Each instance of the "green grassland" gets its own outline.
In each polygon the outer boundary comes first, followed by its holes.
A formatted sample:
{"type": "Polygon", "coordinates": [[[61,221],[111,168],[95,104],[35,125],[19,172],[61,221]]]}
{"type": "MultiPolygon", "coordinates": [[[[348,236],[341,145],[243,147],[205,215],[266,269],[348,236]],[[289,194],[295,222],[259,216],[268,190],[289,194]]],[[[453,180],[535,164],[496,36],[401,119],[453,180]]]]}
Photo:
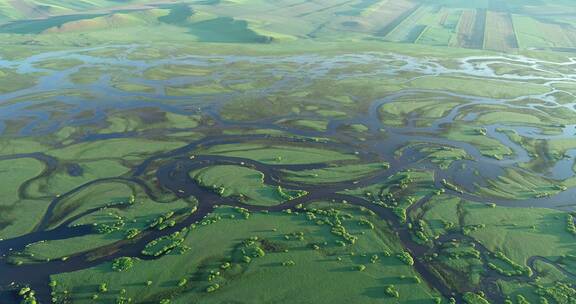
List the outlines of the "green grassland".
{"type": "Polygon", "coordinates": [[[544,197],[552,195],[565,189],[562,184],[536,176],[531,175],[525,172],[510,169],[503,175],[496,180],[488,180],[489,187],[483,187],[479,190],[480,194],[487,196],[515,199],[534,197],[544,197]]]}
{"type": "MultiPolygon", "coordinates": [[[[133,267],[125,272],[114,272],[109,263],[86,270],[58,275],[51,278],[56,281],[56,297],[69,298],[79,303],[89,303],[93,294],[98,294],[99,301],[112,301],[122,295],[120,290],[125,288],[125,295],[135,301],[159,301],[163,298],[172,298],[175,303],[185,303],[191,300],[217,303],[233,300],[242,303],[249,303],[256,299],[260,301],[322,301],[339,301],[343,297],[351,301],[366,303],[387,302],[393,303],[397,300],[383,293],[384,285],[394,285],[406,299],[431,304],[436,295],[417,279],[412,269],[393,256],[387,256],[402,250],[393,235],[380,233],[356,225],[360,218],[370,219],[370,215],[351,208],[345,208],[340,212],[352,215],[342,223],[351,234],[358,235],[358,240],[352,245],[341,247],[337,245],[339,237],[331,234],[328,225],[318,225],[304,214],[254,213],[247,219],[239,219],[237,210],[221,207],[208,217],[207,224],[191,228],[184,232],[184,246],[211,248],[211,250],[190,250],[179,253],[173,252],[151,261],[136,261],[133,267]],[[249,259],[243,258],[242,252],[257,247],[261,253],[249,259]],[[98,293],[98,284],[107,283],[108,292],[98,293]],[[217,284],[218,292],[212,293],[206,289],[217,284]],[[367,265],[364,271],[355,270],[361,264],[367,265]],[[374,263],[370,262],[373,255],[380,256],[374,263]],[[318,244],[319,249],[314,249],[312,244],[318,244]],[[165,271],[168,266],[172,271],[165,271]],[[303,271],[309,275],[302,276],[303,271]]],[[[325,210],[330,206],[319,204],[313,207],[325,210]]]]}
{"type": "MultiPolygon", "coordinates": [[[[146,109],[142,109],[138,112],[130,111],[121,111],[109,113],[107,119],[107,126],[98,130],[98,133],[103,134],[115,133],[136,132],[141,132],[153,129],[161,129],[169,127],[175,129],[193,129],[199,126],[202,118],[198,115],[190,115],[168,112],[163,112],[153,107],[146,109]]],[[[170,149],[170,144],[166,147],[170,149]]]]}
{"type": "Polygon", "coordinates": [[[255,143],[247,143],[245,144],[228,144],[212,146],[204,150],[200,150],[198,154],[218,155],[245,158],[251,159],[268,164],[298,164],[317,163],[342,160],[353,160],[358,158],[352,154],[346,154],[330,150],[310,147],[286,146],[281,145],[275,146],[271,146],[255,143]]]}
{"type": "Polygon", "coordinates": [[[293,171],[285,170],[286,174],[284,178],[289,181],[313,184],[333,183],[345,181],[352,181],[352,180],[368,176],[372,174],[380,172],[389,168],[389,164],[385,163],[371,163],[367,164],[340,165],[326,168],[300,171],[293,171]]]}
{"type": "Polygon", "coordinates": [[[463,240],[453,239],[449,242],[444,243],[442,251],[432,261],[447,280],[451,280],[454,274],[458,273],[468,279],[459,281],[461,288],[477,284],[482,276],[486,276],[486,263],[493,263],[498,271],[504,271],[506,276],[521,276],[533,273],[537,278],[534,283],[524,283],[520,280],[516,281],[503,280],[499,283],[504,290],[504,294],[516,301],[518,295],[537,301],[542,297],[554,301],[559,294],[546,294],[542,292],[555,285],[546,278],[556,271],[559,275],[557,280],[569,280],[550,265],[546,264],[550,269],[542,270],[539,259],[528,271],[529,260],[535,256],[554,261],[570,256],[575,252],[572,247],[559,245],[573,237],[565,228],[565,213],[541,208],[508,208],[475,203],[452,197],[440,196],[425,204],[419,217],[426,226],[425,233],[436,238],[442,235],[461,231],[486,248],[490,252],[479,251],[480,245],[473,246],[463,240]],[[519,274],[512,274],[519,270],[519,274]]]}
{"type": "Polygon", "coordinates": [[[30,179],[39,176],[45,168],[42,163],[34,159],[26,158],[10,160],[0,161],[0,173],[3,182],[2,193],[2,201],[0,207],[2,210],[0,234],[0,239],[6,239],[24,234],[34,229],[37,220],[42,216],[48,206],[49,201],[45,200],[30,200],[21,196],[20,190],[21,184],[30,179]]]}
{"type": "Polygon", "coordinates": [[[52,215],[48,220],[51,226],[53,227],[86,211],[96,208],[102,208],[107,206],[110,204],[119,203],[128,200],[129,196],[136,192],[131,188],[135,186],[128,183],[110,182],[102,182],[83,190],[67,196],[62,197],[61,202],[54,210],[52,215]]]}
{"type": "MultiPolygon", "coordinates": [[[[146,230],[156,219],[171,213],[193,212],[194,202],[180,200],[168,203],[158,203],[145,198],[142,192],[136,189],[134,196],[136,201],[130,202],[130,197],[114,197],[105,195],[98,198],[110,206],[72,223],[77,226],[86,224],[95,226],[94,233],[86,236],[58,240],[44,241],[31,244],[23,252],[11,257],[11,263],[36,263],[59,259],[66,259],[73,255],[99,248],[120,241],[136,237],[142,230],[146,230]]],[[[95,202],[82,202],[86,204],[90,204],[90,208],[96,207],[95,202]]],[[[117,195],[123,195],[127,193],[120,190],[117,195]]],[[[174,215],[172,220],[178,218],[174,215]]]]}
{"type": "Polygon", "coordinates": [[[452,139],[462,142],[471,143],[477,148],[482,155],[496,159],[500,159],[513,153],[510,148],[492,137],[483,136],[479,131],[481,127],[475,127],[469,123],[460,123],[452,124],[446,132],[446,137],[452,139]]]}
{"type": "Polygon", "coordinates": [[[144,156],[161,151],[171,150],[184,145],[184,142],[175,142],[167,141],[163,142],[143,139],[135,139],[126,141],[126,139],[112,139],[101,142],[92,142],[82,143],[65,147],[58,149],[52,149],[46,152],[49,155],[57,155],[60,159],[79,160],[84,160],[108,158],[122,158],[127,160],[134,159],[140,159],[144,156]],[[106,150],[106,154],[101,153],[106,150]]]}
{"type": "Polygon", "coordinates": [[[34,66],[41,69],[58,70],[66,70],[80,65],[84,63],[83,62],[79,60],[73,59],[52,59],[54,60],[49,60],[43,61],[36,65],[34,66]]]}
{"type": "Polygon", "coordinates": [[[490,249],[494,251],[501,250],[512,260],[522,265],[526,264],[528,258],[535,255],[547,257],[552,259],[569,254],[574,254],[573,248],[561,246],[560,244],[574,237],[566,229],[565,213],[544,209],[533,209],[527,208],[519,210],[512,208],[489,208],[479,205],[471,205],[465,209],[464,223],[471,226],[481,224],[486,226],[470,233],[471,236],[477,239],[490,249]]]}
{"type": "Polygon", "coordinates": [[[19,73],[9,69],[0,69],[0,93],[5,93],[20,90],[29,87],[33,86],[36,82],[36,80],[39,75],[29,75],[31,74],[26,75],[19,73]]]}
{"type": "Polygon", "coordinates": [[[104,159],[104,160],[87,161],[67,166],[78,166],[83,174],[76,176],[70,175],[68,168],[63,168],[52,174],[35,180],[25,189],[25,194],[32,198],[49,198],[66,192],[92,180],[102,178],[120,176],[130,170],[117,161],[104,159]]]}
{"type": "Polygon", "coordinates": [[[229,197],[231,196],[238,197],[241,202],[251,205],[269,206],[279,204],[285,200],[295,198],[306,194],[305,191],[298,191],[273,187],[264,183],[264,174],[254,169],[243,167],[227,165],[216,166],[208,167],[191,172],[190,175],[201,185],[212,189],[224,197],[229,197]]]}
{"type": "Polygon", "coordinates": [[[197,76],[205,76],[210,74],[210,69],[205,68],[191,65],[166,65],[147,69],[144,74],[147,79],[154,80],[166,80],[174,77],[197,76]]]}
{"type": "Polygon", "coordinates": [[[151,93],[155,92],[154,88],[149,86],[131,83],[116,83],[114,87],[120,90],[126,91],[129,92],[140,92],[151,93]]]}
{"type": "Polygon", "coordinates": [[[414,171],[406,170],[394,174],[388,177],[384,181],[368,186],[345,190],[344,193],[370,200],[374,204],[390,209],[401,223],[406,223],[409,215],[407,211],[414,204],[437,191],[434,185],[434,176],[428,171],[414,171]]]}
{"type": "Polygon", "coordinates": [[[456,161],[468,159],[472,159],[465,150],[448,146],[440,145],[421,144],[416,143],[407,146],[402,149],[396,151],[396,154],[402,155],[405,149],[409,148],[414,149],[426,155],[422,160],[428,160],[432,163],[438,165],[442,169],[447,169],[456,161]]]}
{"type": "Polygon", "coordinates": [[[444,100],[440,102],[437,100],[431,100],[429,95],[424,95],[420,96],[413,96],[401,98],[392,102],[384,104],[380,109],[381,117],[384,124],[392,126],[401,126],[405,124],[408,115],[418,114],[417,124],[420,126],[428,125],[435,120],[444,116],[456,106],[460,104],[456,101],[444,100]]]}

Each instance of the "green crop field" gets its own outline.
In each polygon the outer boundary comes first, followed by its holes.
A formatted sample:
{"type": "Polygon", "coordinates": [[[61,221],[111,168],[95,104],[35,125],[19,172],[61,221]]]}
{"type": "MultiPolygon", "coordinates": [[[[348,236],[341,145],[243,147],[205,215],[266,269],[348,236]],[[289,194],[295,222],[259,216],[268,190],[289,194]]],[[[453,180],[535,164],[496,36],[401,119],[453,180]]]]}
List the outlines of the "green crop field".
{"type": "Polygon", "coordinates": [[[226,304],[422,303],[441,304],[576,304],[576,5],[568,0],[0,0],[0,304],[226,304]]]}

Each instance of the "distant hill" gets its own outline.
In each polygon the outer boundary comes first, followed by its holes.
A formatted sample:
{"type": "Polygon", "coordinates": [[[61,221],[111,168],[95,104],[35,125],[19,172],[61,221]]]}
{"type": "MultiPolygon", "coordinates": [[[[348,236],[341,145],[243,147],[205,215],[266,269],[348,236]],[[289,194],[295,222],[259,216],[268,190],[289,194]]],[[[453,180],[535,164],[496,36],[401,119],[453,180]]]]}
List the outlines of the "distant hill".
{"type": "Polygon", "coordinates": [[[0,34],[34,35],[35,39],[42,40],[42,36],[58,35],[59,39],[73,41],[78,33],[91,34],[94,39],[102,39],[102,31],[114,30],[116,39],[132,40],[133,29],[145,30],[150,40],[155,38],[215,42],[271,43],[284,40],[313,39],[324,41],[378,40],[395,42],[504,51],[538,48],[546,49],[569,50],[576,47],[576,8],[572,1],[562,0],[513,0],[509,1],[491,0],[319,0],[312,1],[292,0],[205,0],[187,1],[107,0],[74,0],[17,1],[0,0],[0,34]]]}

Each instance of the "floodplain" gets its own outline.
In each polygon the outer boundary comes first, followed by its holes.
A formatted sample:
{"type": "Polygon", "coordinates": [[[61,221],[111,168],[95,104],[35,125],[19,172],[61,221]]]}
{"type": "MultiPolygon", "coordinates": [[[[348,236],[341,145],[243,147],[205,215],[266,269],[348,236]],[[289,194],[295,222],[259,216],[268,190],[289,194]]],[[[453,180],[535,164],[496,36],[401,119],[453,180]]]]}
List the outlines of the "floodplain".
{"type": "Polygon", "coordinates": [[[171,3],[132,2],[99,1],[48,1],[34,9],[0,3],[0,83],[0,303],[468,303],[573,303],[576,298],[576,183],[575,58],[571,57],[576,35],[569,16],[559,15],[564,23],[552,23],[547,17],[571,6],[564,1],[542,1],[542,12],[514,0],[505,5],[495,1],[343,1],[199,1],[171,3]],[[542,27],[542,34],[560,27],[562,37],[530,35],[529,27],[542,27]],[[150,41],[139,44],[133,36],[149,30],[150,41]]]}

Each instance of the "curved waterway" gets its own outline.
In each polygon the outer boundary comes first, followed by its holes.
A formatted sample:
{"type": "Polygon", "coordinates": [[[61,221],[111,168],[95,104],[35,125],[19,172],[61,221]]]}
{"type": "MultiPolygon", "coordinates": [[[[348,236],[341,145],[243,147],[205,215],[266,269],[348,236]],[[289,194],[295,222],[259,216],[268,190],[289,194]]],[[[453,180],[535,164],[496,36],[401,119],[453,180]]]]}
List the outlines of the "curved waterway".
{"type": "MultiPolygon", "coordinates": [[[[96,183],[114,181],[133,184],[153,198],[155,193],[144,180],[144,176],[154,162],[161,160],[162,165],[154,172],[160,186],[183,198],[196,197],[199,209],[175,226],[161,231],[146,229],[138,239],[119,241],[104,247],[74,255],[65,261],[56,260],[45,263],[15,267],[0,259],[0,286],[27,283],[34,287],[42,303],[49,302],[48,277],[53,274],[84,269],[121,256],[130,256],[149,259],[140,253],[148,242],[200,221],[218,205],[238,206],[253,210],[279,211],[315,201],[345,201],[371,210],[390,224],[407,250],[417,257],[415,268],[429,285],[448,297],[453,296],[450,287],[436,277],[420,258],[431,253],[429,248],[415,242],[409,230],[398,222],[392,211],[362,198],[341,194],[344,190],[364,187],[381,182],[401,171],[409,169],[433,169],[437,180],[445,179],[461,186],[466,192],[448,191],[453,195],[474,201],[517,207],[540,207],[574,210],[576,187],[548,197],[514,200],[486,198],[476,194],[475,189],[504,174],[507,168],[517,169],[533,160],[527,149],[509,136],[508,131],[530,140],[570,139],[574,137],[576,124],[564,126],[559,134],[549,135],[538,127],[501,123],[484,126],[486,135],[511,151],[500,159],[484,155],[476,145],[442,136],[451,124],[474,121],[478,114],[467,110],[478,105],[496,105],[524,111],[542,111],[542,104],[518,102],[522,100],[540,100],[549,108],[564,108],[574,111],[574,104],[556,101],[556,93],[573,94],[553,87],[558,83],[575,83],[576,75],[555,70],[554,67],[569,67],[576,64],[574,59],[560,63],[515,56],[499,57],[469,57],[458,60],[455,68],[444,67],[439,61],[396,54],[370,53],[336,55],[264,56],[184,56],[150,60],[128,59],[138,46],[113,46],[122,51],[120,57],[93,57],[88,53],[101,48],[43,53],[20,60],[0,59],[0,67],[14,69],[21,73],[39,73],[38,83],[29,88],[0,95],[0,131],[6,132],[8,122],[20,119],[26,123],[16,135],[33,137],[50,134],[68,125],[78,126],[104,121],[111,110],[136,110],[146,107],[154,107],[167,112],[201,113],[216,122],[209,128],[221,130],[248,129],[270,129],[282,131],[295,137],[259,135],[211,135],[176,150],[152,156],[133,168],[130,176],[94,180],[70,190],[52,201],[45,216],[32,233],[0,242],[0,253],[4,256],[39,241],[58,240],[91,233],[91,227],[71,225],[78,218],[100,210],[89,210],[53,228],[49,228],[55,207],[64,199],[96,183]],[[259,77],[276,79],[270,85],[247,92],[253,96],[280,94],[286,89],[319,80],[333,79],[342,80],[360,77],[391,78],[408,73],[415,74],[408,81],[423,77],[454,76],[477,79],[511,81],[535,81],[549,88],[548,93],[505,99],[487,98],[439,90],[404,89],[373,100],[365,111],[359,111],[353,116],[328,118],[310,114],[302,115],[290,114],[246,122],[228,120],[221,114],[225,104],[244,92],[232,90],[226,93],[189,96],[166,95],[166,87],[188,84],[200,84],[226,77],[223,83],[233,84],[245,77],[246,71],[235,71],[232,67],[237,64],[253,66],[259,77]],[[297,171],[322,168],[327,164],[293,165],[271,165],[244,158],[199,155],[192,159],[188,158],[197,148],[226,143],[243,143],[255,140],[282,143],[292,142],[355,154],[363,162],[388,161],[391,168],[350,182],[333,183],[320,187],[302,183],[284,181],[282,169],[297,171]],[[264,173],[266,184],[293,189],[306,190],[309,194],[272,207],[247,206],[231,198],[223,198],[197,185],[188,175],[189,171],[218,164],[230,164],[252,168],[264,173]],[[460,101],[448,113],[421,126],[417,117],[409,117],[404,127],[394,127],[383,123],[380,114],[382,106],[400,99],[415,98],[422,95],[460,101]],[[149,86],[153,92],[128,92],[115,88],[112,69],[92,83],[83,85],[73,83],[69,77],[83,68],[109,68],[125,70],[124,81],[149,86]],[[469,159],[455,161],[447,168],[441,168],[426,160],[426,155],[410,148],[415,142],[464,149],[469,159]],[[190,65],[198,67],[219,67],[218,71],[205,76],[189,76],[160,80],[145,79],[142,75],[149,69],[167,65],[190,65]],[[326,131],[303,130],[277,122],[296,118],[328,119],[326,131]],[[81,60],[82,64],[58,71],[38,68],[40,62],[60,58],[81,60]],[[342,126],[363,123],[368,129],[361,138],[342,133],[342,126]],[[534,73],[508,74],[494,70],[499,63],[525,68],[534,73]],[[44,104],[44,99],[63,103],[57,119],[44,104]],[[76,115],[88,111],[94,114],[90,117],[77,120],[76,115]],[[304,137],[329,138],[329,142],[316,142],[304,137]],[[395,152],[407,147],[402,157],[395,156],[395,152]],[[370,65],[370,70],[352,67],[370,65]]],[[[573,165],[576,158],[576,149],[571,149],[546,172],[536,172],[541,177],[562,180],[574,177],[573,165]]],[[[33,180],[51,174],[60,165],[58,159],[39,153],[0,156],[0,160],[20,158],[35,158],[47,166],[42,174],[27,182],[20,188],[21,196],[33,180]]],[[[146,135],[146,131],[105,134],[89,134],[74,143],[146,135]]],[[[539,257],[532,257],[529,266],[533,268],[534,261],[549,262],[539,257]]],[[[431,197],[427,196],[410,208],[416,208],[431,197]]],[[[502,299],[496,291],[489,296],[494,299],[502,299]]],[[[483,255],[488,251],[478,245],[483,255]]],[[[327,100],[319,100],[318,104],[326,104],[327,100]]]]}

